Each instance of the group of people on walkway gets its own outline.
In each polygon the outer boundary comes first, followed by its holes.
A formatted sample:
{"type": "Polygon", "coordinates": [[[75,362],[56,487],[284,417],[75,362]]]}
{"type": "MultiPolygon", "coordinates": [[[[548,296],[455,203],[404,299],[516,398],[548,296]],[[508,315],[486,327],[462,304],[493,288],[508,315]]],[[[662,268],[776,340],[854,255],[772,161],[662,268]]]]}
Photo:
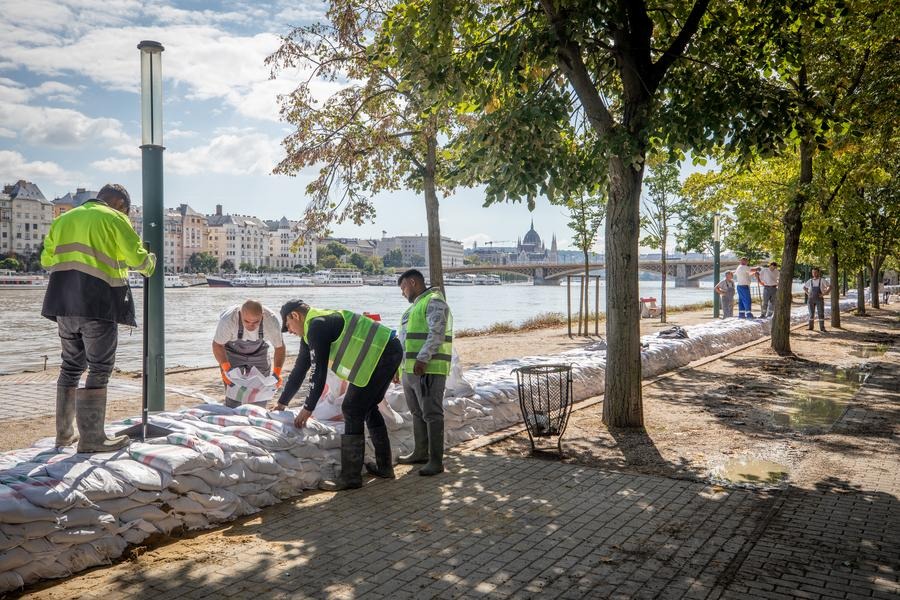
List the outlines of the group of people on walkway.
{"type": "MultiPolygon", "coordinates": [[[[365,464],[366,471],[381,478],[394,478],[391,447],[385,423],[377,407],[391,382],[401,383],[413,419],[414,447],[410,454],[398,457],[401,463],[424,464],[418,473],[428,476],[443,472],[444,431],[443,396],[451,365],[454,320],[441,290],[427,287],[422,273],[412,268],[399,276],[398,287],[410,305],[403,315],[396,331],[364,314],[346,310],[317,308],[297,298],[283,303],[279,316],[253,299],[222,312],[211,346],[225,385],[232,385],[228,375],[234,368],[256,368],[265,375],[274,375],[282,392],[273,410],[286,410],[312,367],[310,391],[294,421],[296,428],[305,427],[323,393],[328,370],[348,383],[342,406],[344,429],[341,441],[341,473],[336,480],[322,483],[324,489],[338,490],[361,487],[365,445],[364,428],[368,428],[376,460],[365,464]],[[286,383],[281,376],[286,354],[283,333],[290,333],[301,338],[299,354],[286,383]],[[269,347],[274,348],[272,363],[269,359],[269,347]]],[[[97,197],[57,217],[45,239],[40,262],[51,273],[41,315],[56,322],[62,347],[62,364],[57,384],[56,415],[56,447],[75,445],[79,453],[110,452],[126,447],[131,440],[123,435],[108,437],[104,430],[108,383],[115,361],[119,324],[136,326],[134,303],[128,280],[129,269],[150,277],[156,268],[156,256],[146,250],[128,218],[131,197],[123,186],[109,183],[98,192],[97,197]],[[77,387],[85,370],[88,374],[84,388],[77,387]]]]}
{"type": "MultiPolygon", "coordinates": [[[[760,318],[770,318],[774,316],[778,286],[781,273],[777,262],[773,261],[766,266],[750,267],[748,258],[742,257],[734,271],[726,271],[722,280],[716,284],[715,291],[721,298],[724,318],[733,318],[735,295],[738,301],[738,319],[751,319],[755,318],[752,312],[751,283],[754,278],[762,289],[760,318]]],[[[809,323],[808,329],[812,330],[816,314],[818,314],[820,330],[824,332],[824,297],[830,290],[830,282],[821,276],[821,269],[813,268],[812,277],[802,285],[808,297],[809,323]]]]}

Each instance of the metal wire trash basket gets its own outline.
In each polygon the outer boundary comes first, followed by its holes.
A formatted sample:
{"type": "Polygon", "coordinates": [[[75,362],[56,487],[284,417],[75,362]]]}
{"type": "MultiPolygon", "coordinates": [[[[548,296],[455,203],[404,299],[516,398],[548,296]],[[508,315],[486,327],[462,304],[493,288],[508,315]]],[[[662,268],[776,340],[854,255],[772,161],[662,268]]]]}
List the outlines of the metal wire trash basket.
{"type": "Polygon", "coordinates": [[[571,365],[556,364],[521,367],[516,369],[520,407],[532,447],[532,453],[536,451],[535,438],[557,437],[557,450],[562,454],[561,439],[567,425],[572,406],[572,380],[571,365]]]}

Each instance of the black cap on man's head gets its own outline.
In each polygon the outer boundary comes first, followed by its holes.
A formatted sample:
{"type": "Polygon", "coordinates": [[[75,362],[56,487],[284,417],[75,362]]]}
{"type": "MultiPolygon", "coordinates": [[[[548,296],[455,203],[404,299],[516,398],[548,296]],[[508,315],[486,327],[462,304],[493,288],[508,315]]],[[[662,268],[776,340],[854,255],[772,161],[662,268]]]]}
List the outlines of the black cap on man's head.
{"type": "Polygon", "coordinates": [[[297,310],[302,306],[307,304],[300,299],[292,299],[283,304],[281,308],[282,330],[283,333],[288,331],[287,324],[287,318],[289,314],[297,310]]]}

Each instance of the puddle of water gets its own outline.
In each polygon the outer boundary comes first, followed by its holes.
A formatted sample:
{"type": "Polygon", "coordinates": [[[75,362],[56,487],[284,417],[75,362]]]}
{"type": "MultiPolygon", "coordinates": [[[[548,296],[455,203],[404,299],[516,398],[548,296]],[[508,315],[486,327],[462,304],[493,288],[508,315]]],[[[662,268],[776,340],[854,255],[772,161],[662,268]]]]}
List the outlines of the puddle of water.
{"type": "Polygon", "coordinates": [[[870,358],[883,356],[889,348],[889,345],[885,343],[878,343],[880,344],[871,345],[865,344],[855,345],[850,352],[851,355],[862,358],[870,358]]]}
{"type": "Polygon", "coordinates": [[[729,460],[718,470],[717,476],[733,483],[754,484],[779,484],[788,477],[788,468],[781,464],[769,461],[747,457],[742,457],[729,460]]]}
{"type": "Polygon", "coordinates": [[[772,417],[776,424],[798,430],[827,427],[837,421],[843,413],[847,405],[855,395],[865,378],[866,372],[856,369],[840,369],[832,372],[822,372],[817,380],[798,382],[795,388],[787,391],[785,395],[776,399],[772,417]]]}

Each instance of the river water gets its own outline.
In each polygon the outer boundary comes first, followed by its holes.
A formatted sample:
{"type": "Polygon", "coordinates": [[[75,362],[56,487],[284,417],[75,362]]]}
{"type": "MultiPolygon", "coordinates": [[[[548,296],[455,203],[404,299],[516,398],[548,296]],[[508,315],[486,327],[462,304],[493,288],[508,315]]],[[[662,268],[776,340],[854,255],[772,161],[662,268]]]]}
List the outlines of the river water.
{"type": "MultiPolygon", "coordinates": [[[[343,288],[324,287],[244,289],[203,287],[165,289],[166,330],[165,349],[167,367],[215,366],[211,351],[211,341],[219,315],[224,309],[250,298],[258,300],[277,313],[283,302],[296,296],[317,307],[346,309],[379,313],[386,324],[395,326],[408,305],[396,286],[370,286],[343,288]]],[[[494,286],[456,286],[447,288],[456,329],[479,328],[506,321],[516,324],[542,313],[566,313],[566,286],[536,286],[524,284],[494,286]]],[[[49,368],[58,365],[60,348],[55,323],[41,317],[40,312],[44,290],[0,290],[0,374],[43,368],[45,355],[49,368]]],[[[140,328],[121,327],[116,367],[123,370],[134,371],[141,369],[142,337],[140,328]]],[[[684,305],[711,300],[711,283],[701,282],[702,288],[667,288],[667,299],[670,306],[684,305]]],[[[659,296],[659,282],[641,281],[640,296],[659,296]]],[[[289,355],[296,353],[298,342],[290,337],[287,342],[289,355]]],[[[140,312],[143,290],[134,290],[135,300],[140,312]]],[[[605,310],[605,288],[601,282],[600,310],[605,310]]],[[[593,309],[595,288],[591,285],[591,304],[593,309]]],[[[573,285],[573,297],[577,295],[577,285],[573,285]]]]}

